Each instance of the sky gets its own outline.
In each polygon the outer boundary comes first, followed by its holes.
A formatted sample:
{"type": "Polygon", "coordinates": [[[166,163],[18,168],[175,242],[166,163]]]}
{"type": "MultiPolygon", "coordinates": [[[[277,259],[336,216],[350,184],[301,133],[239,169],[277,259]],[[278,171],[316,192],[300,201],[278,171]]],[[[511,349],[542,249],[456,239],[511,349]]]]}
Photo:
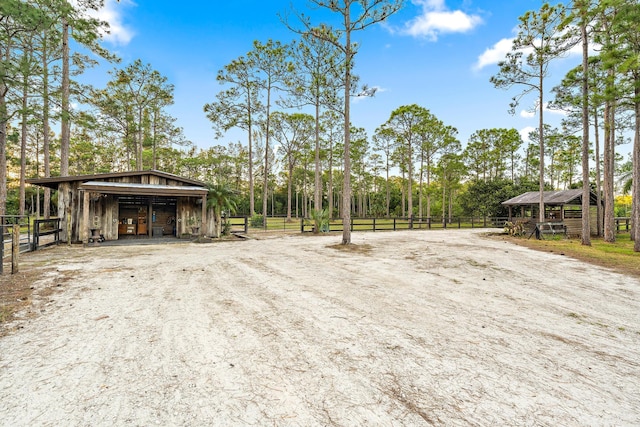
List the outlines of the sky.
{"type": "MultiPolygon", "coordinates": [[[[538,10],[543,2],[539,0],[406,0],[404,8],[384,22],[354,34],[354,41],[359,43],[355,72],[363,83],[378,89],[374,97],[354,100],[350,117],[354,126],[365,128],[370,136],[387,120],[394,109],[404,105],[417,104],[426,108],[447,125],[457,128],[459,141],[465,146],[470,136],[479,129],[516,128],[525,138],[537,125],[538,115],[530,112],[535,105],[536,96],[525,97],[515,115],[508,113],[510,100],[522,90],[517,87],[508,90],[496,89],[489,79],[499,71],[497,64],[511,48],[511,40],[516,34],[519,17],[529,10],[538,10]]],[[[216,81],[216,73],[233,60],[250,52],[254,39],[264,43],[270,39],[287,42],[300,37],[288,29],[280,18],[295,9],[309,15],[315,25],[328,15],[311,9],[307,0],[124,0],[107,0],[100,16],[110,23],[111,30],[102,44],[123,59],[121,64],[103,64],[85,74],[81,79],[102,88],[110,78],[108,71],[118,67],[124,67],[139,59],[164,75],[175,87],[175,103],[169,110],[188,139],[202,149],[239,141],[246,145],[246,134],[239,130],[230,132],[216,140],[211,123],[203,112],[203,105],[215,101],[216,93],[227,88],[216,81]]],[[[559,83],[567,70],[580,64],[580,55],[572,54],[553,63],[547,85],[549,89],[559,83]]],[[[562,117],[559,112],[546,111],[544,121],[557,127],[562,117]]],[[[289,21],[296,27],[296,18],[292,16],[289,21]]]]}

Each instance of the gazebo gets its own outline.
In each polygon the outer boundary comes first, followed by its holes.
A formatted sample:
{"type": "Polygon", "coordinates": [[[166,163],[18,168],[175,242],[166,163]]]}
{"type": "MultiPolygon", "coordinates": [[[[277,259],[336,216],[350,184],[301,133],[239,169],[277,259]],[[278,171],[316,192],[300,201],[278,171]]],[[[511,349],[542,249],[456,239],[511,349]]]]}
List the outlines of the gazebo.
{"type": "MultiPolygon", "coordinates": [[[[583,192],[580,188],[571,190],[551,191],[543,191],[543,198],[545,209],[544,217],[546,222],[555,223],[562,223],[566,228],[567,234],[572,235],[580,235],[582,232],[582,202],[583,192]]],[[[502,205],[507,206],[509,210],[509,221],[514,221],[515,219],[528,220],[532,228],[538,220],[540,194],[537,190],[531,192],[527,192],[503,202],[502,205]],[[519,206],[519,214],[514,215],[514,208],[516,211],[519,206]]],[[[590,227],[592,236],[597,234],[598,210],[597,197],[594,192],[590,192],[590,227]]]]}

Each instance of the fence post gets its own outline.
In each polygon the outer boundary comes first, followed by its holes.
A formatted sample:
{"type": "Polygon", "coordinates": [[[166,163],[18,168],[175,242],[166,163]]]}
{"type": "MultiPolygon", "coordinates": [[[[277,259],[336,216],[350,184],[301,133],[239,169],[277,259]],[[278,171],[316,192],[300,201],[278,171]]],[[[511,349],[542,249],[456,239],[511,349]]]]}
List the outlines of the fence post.
{"type": "Polygon", "coordinates": [[[413,216],[411,213],[409,216],[409,229],[412,230],[413,228],[413,216]]]}
{"type": "Polygon", "coordinates": [[[12,274],[15,274],[19,272],[18,260],[19,256],[20,242],[20,227],[19,223],[13,224],[12,252],[12,274]]]}
{"type": "Polygon", "coordinates": [[[5,226],[4,225],[4,219],[3,217],[0,223],[0,274],[3,274],[4,246],[5,246],[4,237],[5,226]]]}
{"type": "Polygon", "coordinates": [[[374,216],[373,221],[373,230],[375,233],[376,229],[376,219],[374,216]]]}
{"type": "Polygon", "coordinates": [[[31,247],[32,252],[37,250],[39,229],[39,220],[36,219],[34,222],[33,237],[31,247]]]}

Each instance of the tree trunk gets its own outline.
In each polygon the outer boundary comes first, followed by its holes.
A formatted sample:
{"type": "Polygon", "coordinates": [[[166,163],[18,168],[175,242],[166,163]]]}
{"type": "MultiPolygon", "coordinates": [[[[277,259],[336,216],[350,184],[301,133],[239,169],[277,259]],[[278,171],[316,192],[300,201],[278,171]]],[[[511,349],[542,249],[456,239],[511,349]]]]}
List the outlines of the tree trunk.
{"type": "MultiPolygon", "coordinates": [[[[8,111],[6,101],[6,97],[9,88],[5,84],[3,80],[0,84],[0,216],[6,215],[7,187],[7,167],[6,150],[8,123],[8,111]]],[[[8,61],[11,53],[11,46],[7,43],[1,51],[2,59],[8,61]]]]}
{"type": "Polygon", "coordinates": [[[24,74],[23,78],[22,99],[22,110],[21,114],[22,118],[21,129],[20,162],[19,202],[19,215],[23,216],[25,213],[25,194],[26,162],[26,155],[27,135],[28,129],[27,125],[28,119],[28,78],[27,71],[23,70],[24,74]]]}
{"type": "MultiPolygon", "coordinates": [[[[66,17],[62,17],[62,51],[63,56],[62,63],[62,96],[61,107],[62,111],[61,124],[61,137],[60,160],[60,173],[62,177],[69,176],[70,135],[70,66],[69,31],[69,25],[66,17]]],[[[59,210],[60,217],[67,209],[59,210]]]]}
{"type": "Polygon", "coordinates": [[[333,192],[333,142],[331,139],[330,143],[329,152],[328,179],[328,200],[329,218],[332,219],[334,218],[334,212],[333,214],[334,209],[333,192]]]}
{"type": "Polygon", "coordinates": [[[323,195],[322,187],[321,174],[320,151],[320,109],[319,100],[316,100],[315,113],[315,172],[314,205],[314,210],[322,210],[322,193],[323,195]]]}
{"type": "Polygon", "coordinates": [[[412,149],[412,142],[409,138],[408,145],[408,172],[407,195],[407,201],[408,217],[410,220],[413,216],[413,188],[412,184],[413,180],[413,164],[412,160],[413,156],[412,149]]]}
{"type": "Polygon", "coordinates": [[[3,83],[0,87],[0,216],[6,215],[7,185],[7,172],[6,149],[6,143],[7,139],[6,136],[8,120],[7,121],[6,93],[6,87],[3,83]]]}
{"type": "Polygon", "coordinates": [[[424,170],[424,151],[422,151],[421,154],[420,168],[419,183],[419,190],[418,197],[419,199],[418,214],[421,221],[423,217],[423,192],[424,170]]]}
{"type": "Polygon", "coordinates": [[[540,65],[539,94],[539,144],[540,142],[539,152],[540,159],[539,172],[539,222],[544,222],[545,218],[544,189],[544,156],[545,154],[544,137],[543,102],[543,91],[544,71],[543,64],[540,65]]]}
{"type": "MultiPolygon", "coordinates": [[[[48,179],[51,175],[50,166],[50,144],[49,135],[50,131],[49,122],[49,100],[48,59],[47,61],[48,52],[46,40],[47,40],[47,33],[45,30],[43,39],[42,52],[43,82],[43,150],[44,172],[44,177],[48,179]]],[[[51,191],[50,187],[44,187],[44,205],[43,214],[45,219],[50,219],[51,191]]]]}
{"type": "Polygon", "coordinates": [[[350,176],[351,172],[350,153],[350,105],[351,83],[351,71],[353,56],[351,41],[351,26],[349,9],[345,15],[345,57],[344,118],[344,167],[342,205],[342,215],[343,227],[342,244],[345,245],[351,244],[351,185],[350,176]]]}
{"type": "Polygon", "coordinates": [[[637,101],[640,99],[640,88],[636,83],[635,90],[635,97],[636,101],[634,105],[635,119],[635,130],[633,156],[632,189],[632,237],[634,240],[634,252],[640,252],[640,102],[637,101]]]}
{"type": "Polygon", "coordinates": [[[427,200],[426,198],[427,204],[427,218],[431,218],[431,198],[430,189],[431,167],[431,160],[430,156],[427,160],[427,179],[426,183],[427,191],[427,200]]]}
{"type": "Polygon", "coordinates": [[[292,217],[291,215],[292,211],[292,184],[293,166],[290,158],[289,160],[288,172],[287,189],[287,214],[286,221],[291,223],[292,217]]]}
{"type": "MultiPolygon", "coordinates": [[[[264,167],[264,175],[263,198],[263,207],[262,211],[264,224],[266,228],[266,223],[268,211],[267,212],[268,192],[268,170],[269,172],[268,163],[270,132],[270,107],[271,87],[269,82],[267,90],[266,120],[265,142],[264,167]]],[[[272,208],[273,211],[273,205],[272,208]]]]}
{"type": "Polygon", "coordinates": [[[608,100],[605,107],[605,138],[604,161],[604,181],[603,185],[604,193],[604,241],[611,243],[616,241],[615,230],[614,205],[614,166],[615,150],[614,146],[615,136],[615,101],[608,100]]]}
{"type": "Polygon", "coordinates": [[[586,24],[586,6],[582,4],[582,21],[581,26],[582,48],[583,57],[582,60],[582,69],[583,73],[582,80],[582,125],[583,129],[582,142],[582,177],[583,183],[582,190],[582,229],[581,244],[591,246],[590,229],[590,197],[591,191],[589,179],[590,179],[589,158],[589,102],[588,97],[589,93],[588,76],[588,38],[586,24]]]}
{"type": "Polygon", "coordinates": [[[248,144],[248,152],[249,160],[248,158],[249,178],[249,212],[250,216],[255,216],[255,194],[254,187],[253,164],[253,136],[252,132],[251,115],[249,118],[248,144]]]}

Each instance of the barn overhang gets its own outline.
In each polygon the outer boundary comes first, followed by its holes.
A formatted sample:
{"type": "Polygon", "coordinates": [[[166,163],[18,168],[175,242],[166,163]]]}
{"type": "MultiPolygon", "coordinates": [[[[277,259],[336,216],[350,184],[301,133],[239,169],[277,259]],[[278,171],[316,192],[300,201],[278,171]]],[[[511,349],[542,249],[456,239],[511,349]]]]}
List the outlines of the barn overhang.
{"type": "Polygon", "coordinates": [[[119,183],[115,182],[94,181],[91,181],[80,184],[79,189],[83,191],[95,192],[103,194],[120,195],[147,196],[182,197],[202,197],[207,195],[208,191],[206,188],[190,186],[176,186],[145,184],[119,183]]]}

